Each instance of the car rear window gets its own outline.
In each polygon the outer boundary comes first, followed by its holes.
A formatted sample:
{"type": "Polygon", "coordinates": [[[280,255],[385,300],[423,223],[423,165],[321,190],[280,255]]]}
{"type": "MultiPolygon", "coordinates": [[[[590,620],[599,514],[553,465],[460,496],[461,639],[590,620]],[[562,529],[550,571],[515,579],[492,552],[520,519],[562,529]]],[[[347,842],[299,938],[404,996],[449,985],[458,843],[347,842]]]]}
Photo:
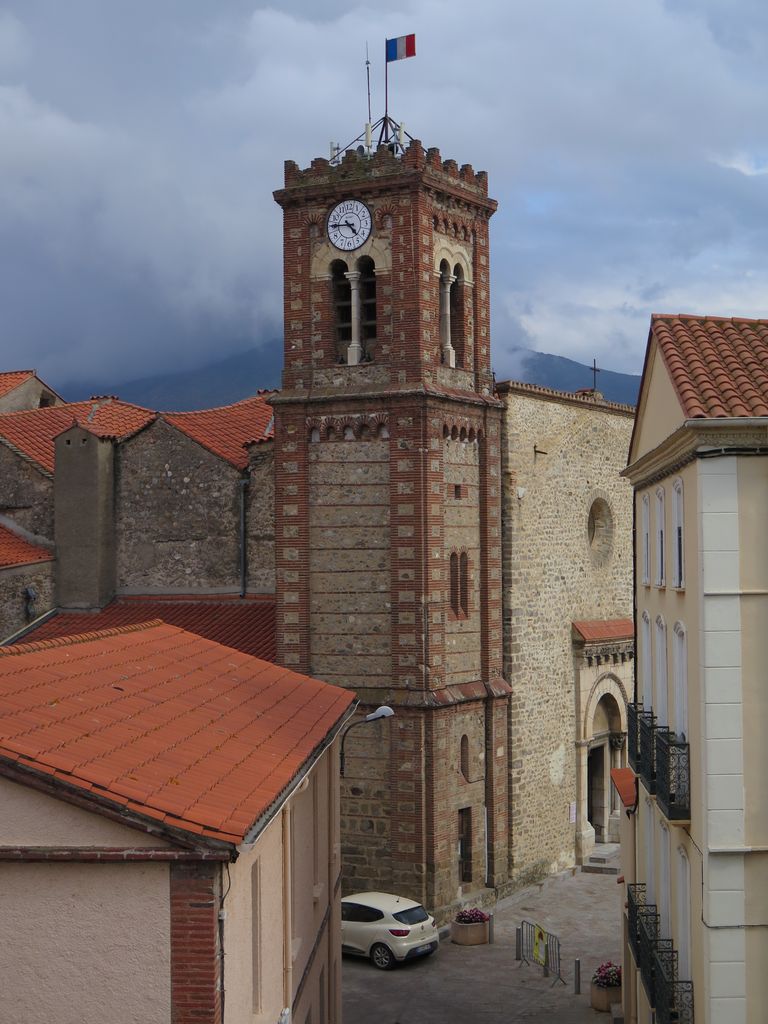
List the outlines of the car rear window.
{"type": "Polygon", "coordinates": [[[429,916],[422,906],[417,906],[393,914],[393,916],[398,922],[409,925],[416,924],[428,920],[429,916]]]}

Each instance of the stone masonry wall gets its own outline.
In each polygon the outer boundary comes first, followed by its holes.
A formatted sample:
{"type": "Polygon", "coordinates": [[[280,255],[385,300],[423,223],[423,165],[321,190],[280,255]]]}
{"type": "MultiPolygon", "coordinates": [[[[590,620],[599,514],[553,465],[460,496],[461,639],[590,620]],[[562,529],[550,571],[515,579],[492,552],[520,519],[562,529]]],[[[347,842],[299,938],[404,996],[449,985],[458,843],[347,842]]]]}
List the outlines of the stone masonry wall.
{"type": "Polygon", "coordinates": [[[248,590],[257,593],[275,593],[275,490],[273,448],[272,443],[263,443],[254,447],[250,461],[250,484],[248,489],[247,538],[248,590]]]}
{"type": "Polygon", "coordinates": [[[575,863],[575,825],[569,822],[570,803],[576,800],[575,708],[576,704],[571,622],[580,619],[612,619],[632,616],[631,488],[618,474],[625,465],[633,420],[630,411],[603,403],[558,398],[511,387],[506,394],[503,509],[505,626],[504,635],[505,675],[513,686],[510,738],[512,841],[509,874],[520,882],[575,863]],[[589,509],[598,498],[598,510],[609,508],[609,516],[599,515],[590,541],[589,509]]]}
{"type": "Polygon", "coordinates": [[[309,558],[311,622],[311,673],[349,688],[391,685],[392,669],[390,583],[389,457],[387,440],[344,439],[340,433],[337,440],[320,440],[309,447],[310,554],[309,558]]]}
{"type": "Polygon", "coordinates": [[[445,492],[443,510],[445,556],[443,571],[445,583],[444,601],[445,617],[445,678],[448,685],[471,682],[481,678],[480,599],[479,448],[477,441],[448,437],[444,442],[445,492]],[[467,553],[469,568],[469,605],[466,617],[454,615],[450,606],[450,570],[449,561],[451,552],[467,553]]]}
{"type": "Polygon", "coordinates": [[[0,571],[0,642],[27,624],[25,589],[32,586],[39,596],[34,603],[35,616],[41,615],[53,607],[53,561],[31,565],[5,568],[0,571]]]}
{"type": "Polygon", "coordinates": [[[181,592],[193,590],[232,591],[239,587],[239,471],[160,419],[119,448],[116,489],[117,549],[117,588],[123,592],[181,592]]]}
{"type": "Polygon", "coordinates": [[[53,479],[34,467],[31,463],[0,443],[0,514],[8,515],[23,528],[31,533],[53,541],[53,479]]]}

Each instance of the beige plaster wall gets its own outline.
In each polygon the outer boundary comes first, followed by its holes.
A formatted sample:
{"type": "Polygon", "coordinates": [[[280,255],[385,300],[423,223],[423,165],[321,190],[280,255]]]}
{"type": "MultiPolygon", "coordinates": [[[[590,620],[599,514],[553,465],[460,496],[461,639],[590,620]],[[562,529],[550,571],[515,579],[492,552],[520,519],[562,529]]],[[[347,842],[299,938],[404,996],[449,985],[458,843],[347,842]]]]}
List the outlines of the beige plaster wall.
{"type": "Polygon", "coordinates": [[[638,419],[630,461],[635,461],[642,455],[654,449],[659,445],[682,424],[685,417],[668,373],[657,348],[654,343],[649,358],[649,366],[646,372],[646,382],[637,415],[638,419]]]}
{"type": "Polygon", "coordinates": [[[286,912],[290,914],[291,1003],[295,1020],[303,1022],[311,1008],[313,1020],[338,1021],[339,1007],[333,1002],[340,994],[340,926],[339,893],[335,886],[340,872],[339,845],[338,755],[335,745],[320,758],[305,783],[253,844],[240,846],[238,860],[228,868],[231,885],[225,900],[226,1019],[251,1024],[274,1024],[285,1004],[283,924],[286,912]],[[290,874],[290,910],[284,906],[284,855],[287,851],[290,874]],[[290,834],[290,850],[285,851],[282,837],[290,834]]]}
{"type": "Polygon", "coordinates": [[[27,786],[0,778],[0,847],[34,846],[43,846],[84,848],[98,846],[135,848],[144,847],[167,848],[169,844],[142,831],[128,827],[37,791],[27,786]]]}
{"type": "Polygon", "coordinates": [[[226,955],[226,1014],[236,1021],[270,1024],[278,1019],[283,1006],[283,877],[281,820],[278,814],[254,845],[241,847],[238,860],[229,866],[231,887],[224,904],[227,915],[224,936],[226,955]]]}
{"type": "Polygon", "coordinates": [[[170,930],[168,864],[101,864],[1,863],[0,872],[1,913],[0,918],[0,977],[2,981],[2,1004],[8,1020],[25,1024],[170,1024],[170,930]]]}

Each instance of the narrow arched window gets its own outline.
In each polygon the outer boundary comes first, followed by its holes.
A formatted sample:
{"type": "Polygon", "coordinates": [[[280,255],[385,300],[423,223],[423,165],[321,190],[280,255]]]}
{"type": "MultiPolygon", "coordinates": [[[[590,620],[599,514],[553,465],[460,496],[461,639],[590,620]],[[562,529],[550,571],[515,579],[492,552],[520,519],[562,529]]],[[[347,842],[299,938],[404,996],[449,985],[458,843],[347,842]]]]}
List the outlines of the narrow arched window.
{"type": "Polygon", "coordinates": [[[363,257],[358,261],[360,308],[360,339],[362,350],[362,362],[372,361],[374,343],[377,337],[377,304],[375,266],[374,261],[369,257],[363,257]]]}
{"type": "Polygon", "coordinates": [[[461,738],[460,745],[460,767],[461,773],[465,781],[469,781],[469,746],[468,737],[465,733],[461,738]]]}
{"type": "Polygon", "coordinates": [[[346,276],[348,270],[346,263],[340,260],[334,260],[331,267],[333,308],[335,319],[335,333],[336,361],[340,363],[347,363],[347,351],[352,338],[352,305],[350,284],[346,276]]]}
{"type": "Polygon", "coordinates": [[[440,348],[440,360],[442,364],[452,367],[456,366],[456,357],[452,342],[451,313],[451,289],[454,279],[447,261],[443,259],[440,263],[438,272],[439,288],[439,326],[440,348]]]}
{"type": "Polygon", "coordinates": [[[651,657],[651,622],[647,611],[643,611],[641,621],[640,673],[639,677],[642,689],[638,697],[638,703],[651,707],[653,703],[652,686],[653,675],[651,657]]]}
{"type": "Polygon", "coordinates": [[[642,498],[641,527],[642,541],[641,563],[642,565],[642,582],[646,585],[650,585],[651,579],[651,556],[650,533],[650,502],[649,495],[645,494],[642,498]]]}
{"type": "Polygon", "coordinates": [[[655,689],[653,707],[659,727],[668,727],[667,658],[667,634],[665,622],[661,616],[656,617],[656,647],[655,670],[655,689]]]}
{"type": "Polygon", "coordinates": [[[672,584],[675,588],[682,589],[684,585],[683,529],[683,485],[682,480],[678,478],[673,484],[673,524],[672,547],[672,584]]]}
{"type": "Polygon", "coordinates": [[[463,270],[457,263],[453,272],[453,280],[450,286],[450,297],[449,301],[450,315],[450,331],[451,343],[455,353],[455,365],[462,368],[465,363],[465,284],[463,270]]]}
{"type": "Polygon", "coordinates": [[[677,622],[674,627],[673,646],[673,668],[675,711],[675,732],[685,740],[688,734],[688,698],[687,675],[687,648],[685,627],[681,622],[677,622]]]}
{"type": "Polygon", "coordinates": [[[469,599],[468,562],[468,557],[466,553],[462,552],[459,561],[459,599],[460,613],[464,616],[468,615],[469,599]]]}
{"type": "Polygon", "coordinates": [[[665,496],[664,487],[659,487],[656,492],[656,585],[661,587],[665,586],[666,573],[665,554],[665,496]]]}
{"type": "Polygon", "coordinates": [[[460,607],[459,590],[459,559],[456,552],[452,552],[450,556],[450,570],[449,574],[450,578],[450,604],[451,610],[455,616],[458,616],[460,607]]]}

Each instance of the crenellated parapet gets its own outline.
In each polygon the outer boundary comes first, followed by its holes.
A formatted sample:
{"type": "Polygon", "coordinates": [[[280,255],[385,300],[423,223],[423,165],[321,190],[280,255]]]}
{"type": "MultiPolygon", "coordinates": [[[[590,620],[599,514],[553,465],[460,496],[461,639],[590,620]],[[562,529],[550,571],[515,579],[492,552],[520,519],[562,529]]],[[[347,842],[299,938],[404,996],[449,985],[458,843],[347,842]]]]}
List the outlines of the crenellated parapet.
{"type": "Polygon", "coordinates": [[[415,175],[421,180],[435,187],[468,193],[477,199],[492,203],[494,210],[496,203],[488,200],[488,177],[485,171],[476,172],[468,162],[460,166],[455,159],[443,159],[438,148],[425,149],[419,140],[413,139],[400,156],[387,145],[380,145],[371,153],[349,148],[337,162],[321,157],[314,158],[309,167],[302,170],[295,161],[287,160],[284,165],[284,189],[274,194],[279,204],[298,188],[315,189],[333,189],[341,185],[351,185],[363,182],[371,185],[376,178],[385,179],[390,187],[392,178],[400,177],[409,182],[415,175]]]}

